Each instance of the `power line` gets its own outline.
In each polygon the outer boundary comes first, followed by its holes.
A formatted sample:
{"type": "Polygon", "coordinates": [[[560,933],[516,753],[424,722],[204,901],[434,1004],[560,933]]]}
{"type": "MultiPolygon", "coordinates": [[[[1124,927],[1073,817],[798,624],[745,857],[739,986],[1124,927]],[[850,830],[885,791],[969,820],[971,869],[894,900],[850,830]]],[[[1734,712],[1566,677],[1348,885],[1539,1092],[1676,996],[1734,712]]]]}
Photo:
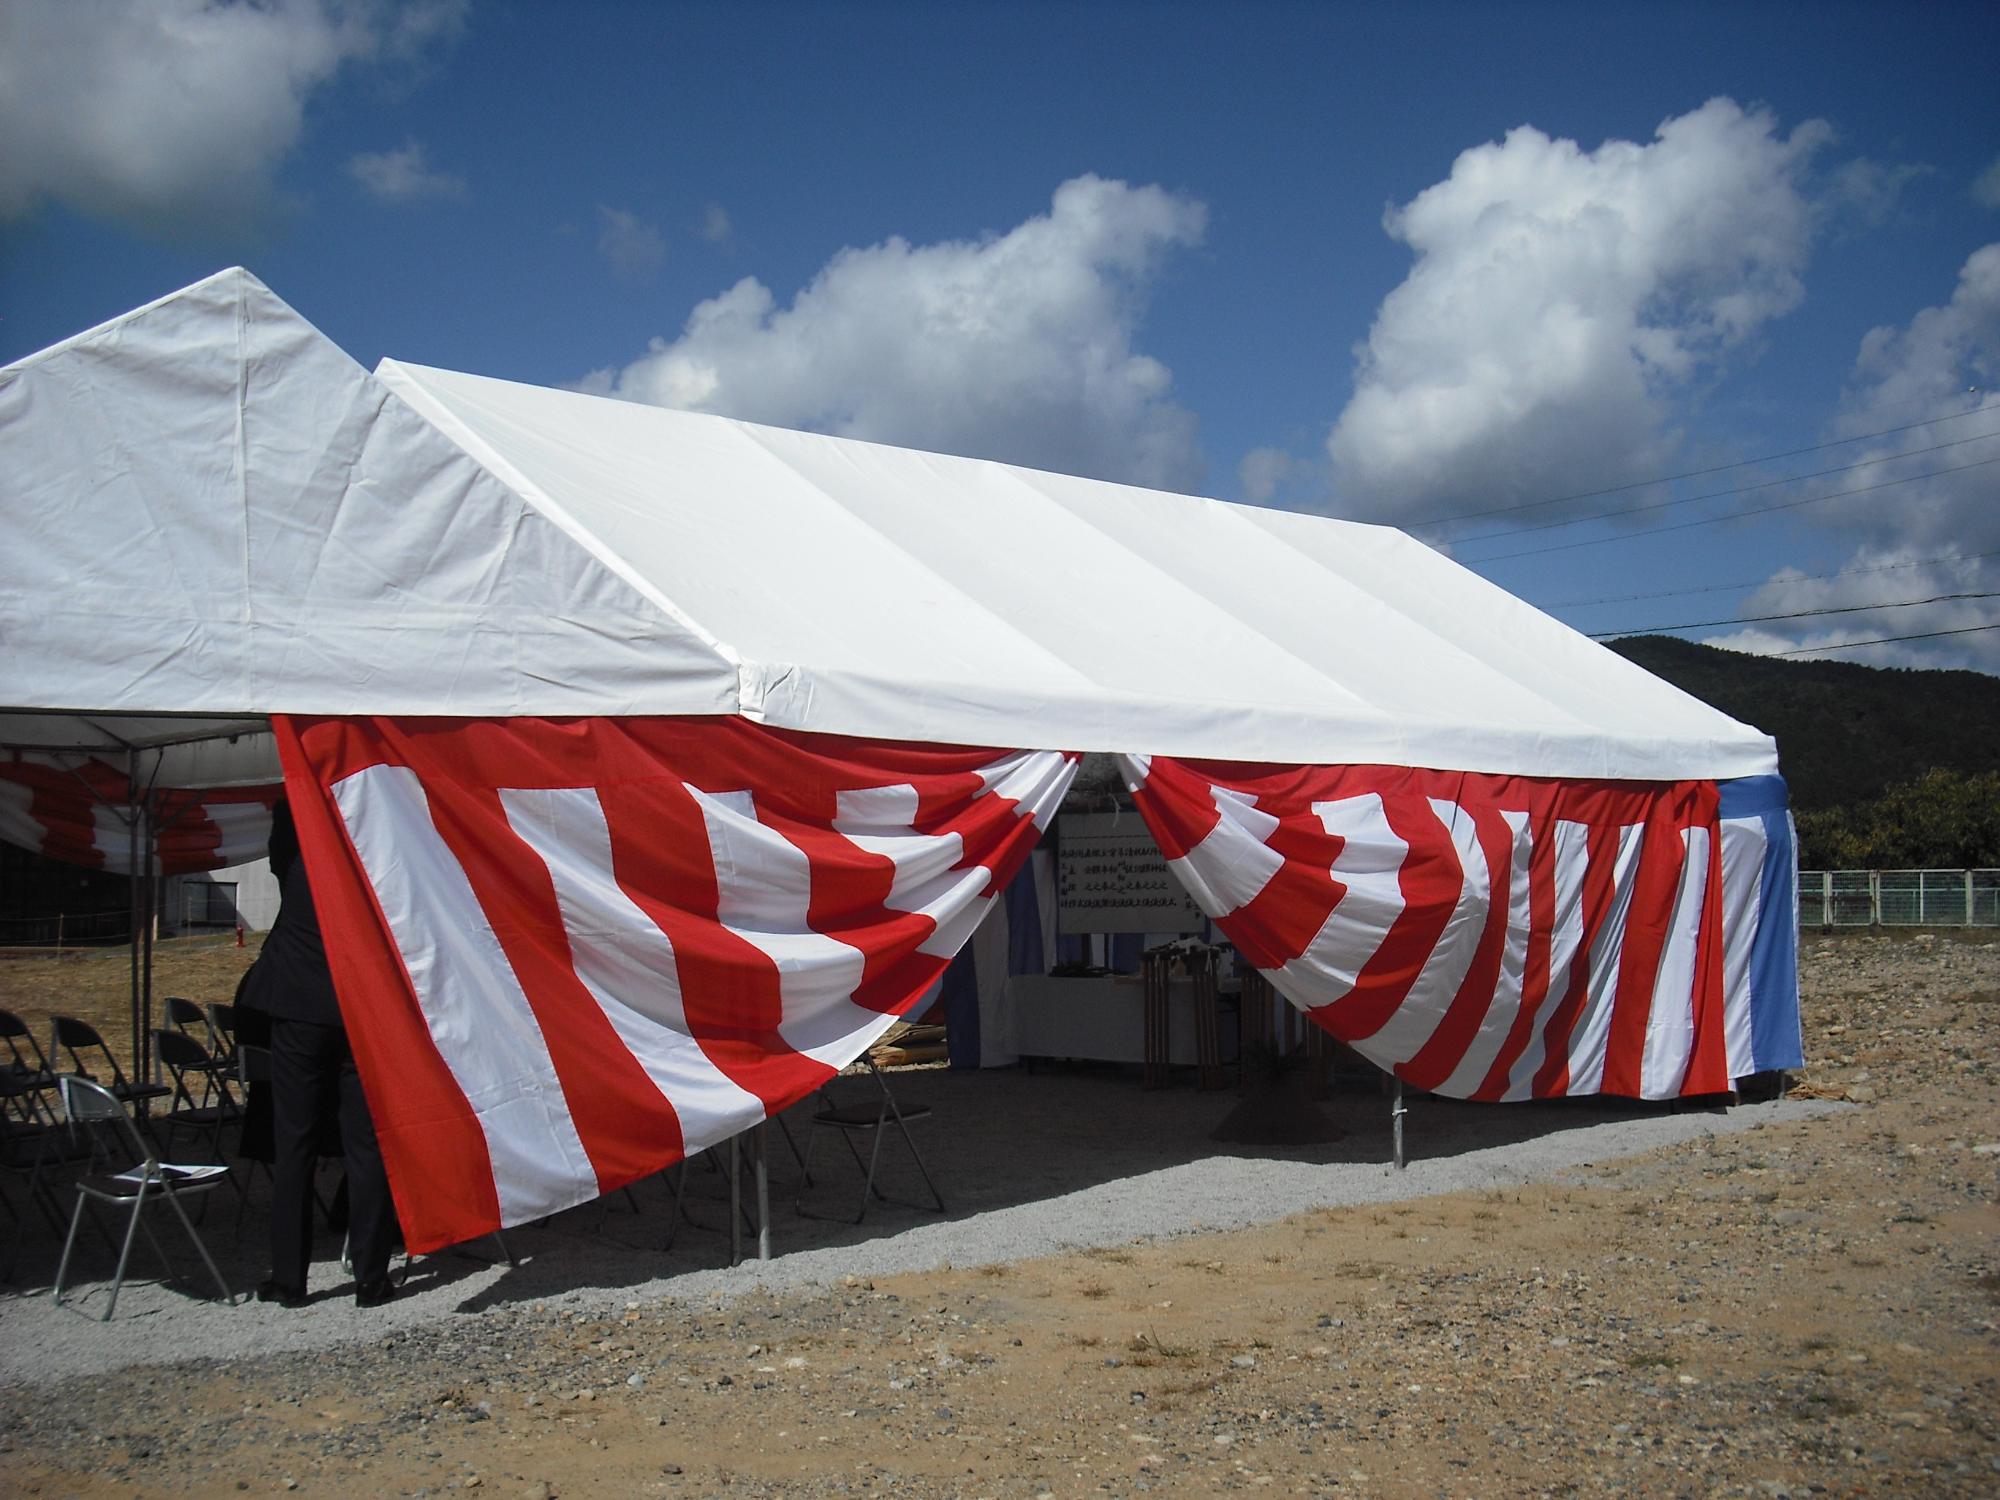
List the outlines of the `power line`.
{"type": "Polygon", "coordinates": [[[1913,607],[1946,602],[2000,597],[2000,592],[1979,592],[1946,594],[1916,600],[1835,607],[1756,616],[1739,616],[1722,619],[1628,628],[1590,633],[1590,639],[1606,639],[1620,636],[1763,622],[1800,619],[1887,609],[1913,607]]]}
{"type": "Polygon", "coordinates": [[[1426,521],[1406,523],[1405,529],[1414,530],[1573,501],[1626,492],[1785,459],[1913,430],[1982,413],[1999,403],[1983,400],[1979,405],[1967,410],[1774,454],[1604,488],[1467,512],[1426,521]]]}
{"type": "Polygon", "coordinates": [[[1904,641],[1927,639],[1988,631],[2000,629],[2000,623],[1979,626],[1876,638],[1808,648],[1800,648],[1767,654],[1783,657],[1842,650],[1851,648],[1904,641]]]}
{"type": "Polygon", "coordinates": [[[1614,517],[1626,517],[1691,504],[1704,500],[1754,492],[1845,472],[1980,441],[2000,435],[2000,428],[1969,437],[1854,463],[1748,485],[1649,503],[1614,512],[1608,511],[1560,520],[1554,520],[1449,539],[1453,545],[1462,545],[1503,536],[1512,536],[1541,530],[1561,528],[1614,517]]]}
{"type": "Polygon", "coordinates": [[[1921,480],[1935,478],[2000,462],[2000,456],[1930,471],[1926,473],[1801,499],[1735,511],[1727,514],[1602,537],[1496,554],[1467,561],[1480,564],[1552,552],[1655,537],[1667,533],[1796,508],[1837,498],[1869,493],[1921,480]]]}
{"type": "Polygon", "coordinates": [[[1770,577],[1668,590],[1547,603],[1540,607],[1549,610],[1587,607],[1613,603],[1636,602],[1667,597],[1676,597],[1754,587],[1786,587],[1801,583],[1862,576],[1946,563],[1978,560],[2000,555],[2000,550],[1969,554],[1953,554],[1904,562],[1846,569],[1815,575],[1800,575],[1789,578],[1770,577]]]}

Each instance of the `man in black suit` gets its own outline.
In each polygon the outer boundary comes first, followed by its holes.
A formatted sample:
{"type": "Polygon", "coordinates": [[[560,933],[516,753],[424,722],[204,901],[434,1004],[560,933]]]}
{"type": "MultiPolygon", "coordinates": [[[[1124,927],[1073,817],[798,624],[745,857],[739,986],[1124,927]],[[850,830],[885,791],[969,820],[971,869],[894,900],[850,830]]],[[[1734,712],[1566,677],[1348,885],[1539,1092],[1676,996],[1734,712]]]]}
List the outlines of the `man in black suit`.
{"type": "Polygon", "coordinates": [[[320,1140],[336,1117],[346,1173],[350,1256],[355,1276],[357,1305],[372,1308],[395,1295],[386,1270],[397,1226],[381,1154],[332,983],[317,916],[288,805],[281,799],[275,809],[269,861],[281,888],[281,908],[254,967],[250,1003],[271,1017],[274,1184],[271,1222],[272,1273],[258,1289],[259,1299],[290,1307],[304,1305],[311,1248],[314,1174],[320,1140]]]}

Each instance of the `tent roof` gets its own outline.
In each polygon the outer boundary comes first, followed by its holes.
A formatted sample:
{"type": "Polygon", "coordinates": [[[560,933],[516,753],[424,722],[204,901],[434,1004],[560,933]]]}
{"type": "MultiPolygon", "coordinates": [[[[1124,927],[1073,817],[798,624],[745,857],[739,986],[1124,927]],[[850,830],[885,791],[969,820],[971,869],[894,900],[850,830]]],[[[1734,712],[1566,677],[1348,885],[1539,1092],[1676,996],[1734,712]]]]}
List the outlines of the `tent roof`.
{"type": "Polygon", "coordinates": [[[0,498],[19,544],[0,553],[0,632],[9,657],[0,710],[209,716],[221,728],[268,714],[537,715],[736,713],[778,726],[898,739],[1310,762],[1378,762],[1544,775],[1656,778],[1754,775],[1775,768],[1772,744],[1396,531],[770,427],[387,362],[371,377],[246,272],[235,269],[0,370],[0,498]]]}

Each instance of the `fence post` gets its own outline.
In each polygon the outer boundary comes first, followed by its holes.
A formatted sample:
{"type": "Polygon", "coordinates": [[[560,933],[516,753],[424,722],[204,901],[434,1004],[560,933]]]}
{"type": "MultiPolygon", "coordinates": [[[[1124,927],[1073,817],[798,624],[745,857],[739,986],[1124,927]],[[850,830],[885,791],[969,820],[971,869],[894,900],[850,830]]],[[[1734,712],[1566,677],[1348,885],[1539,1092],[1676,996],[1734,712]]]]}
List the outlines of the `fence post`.
{"type": "Polygon", "coordinates": [[[1830,932],[1834,927],[1832,870],[1821,871],[1822,903],[1821,907],[1822,917],[1822,930],[1830,932]]]}
{"type": "Polygon", "coordinates": [[[1869,871],[1869,890],[1870,926],[1875,929],[1881,927],[1881,887],[1879,871],[1869,871]]]}
{"type": "Polygon", "coordinates": [[[1973,925],[1975,916],[1973,874],[1969,867],[1963,872],[1963,886],[1964,896],[1962,926],[1969,928],[1973,925]]]}

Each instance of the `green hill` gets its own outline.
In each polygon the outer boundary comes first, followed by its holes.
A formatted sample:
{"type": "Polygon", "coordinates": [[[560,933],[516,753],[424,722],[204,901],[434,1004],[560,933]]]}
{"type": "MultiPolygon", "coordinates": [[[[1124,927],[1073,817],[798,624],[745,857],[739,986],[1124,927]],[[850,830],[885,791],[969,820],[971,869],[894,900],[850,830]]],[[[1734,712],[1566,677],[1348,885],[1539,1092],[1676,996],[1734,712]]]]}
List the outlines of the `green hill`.
{"type": "Polygon", "coordinates": [[[1915,781],[1934,767],[1973,776],[2000,772],[2000,677],[1969,671],[1885,669],[1844,662],[1782,660],[1717,649],[1669,636],[1634,636],[1607,642],[1611,649],[1658,676],[1775,738],[1795,808],[1803,812],[1863,805],[1879,799],[1887,789],[1915,781]]]}

